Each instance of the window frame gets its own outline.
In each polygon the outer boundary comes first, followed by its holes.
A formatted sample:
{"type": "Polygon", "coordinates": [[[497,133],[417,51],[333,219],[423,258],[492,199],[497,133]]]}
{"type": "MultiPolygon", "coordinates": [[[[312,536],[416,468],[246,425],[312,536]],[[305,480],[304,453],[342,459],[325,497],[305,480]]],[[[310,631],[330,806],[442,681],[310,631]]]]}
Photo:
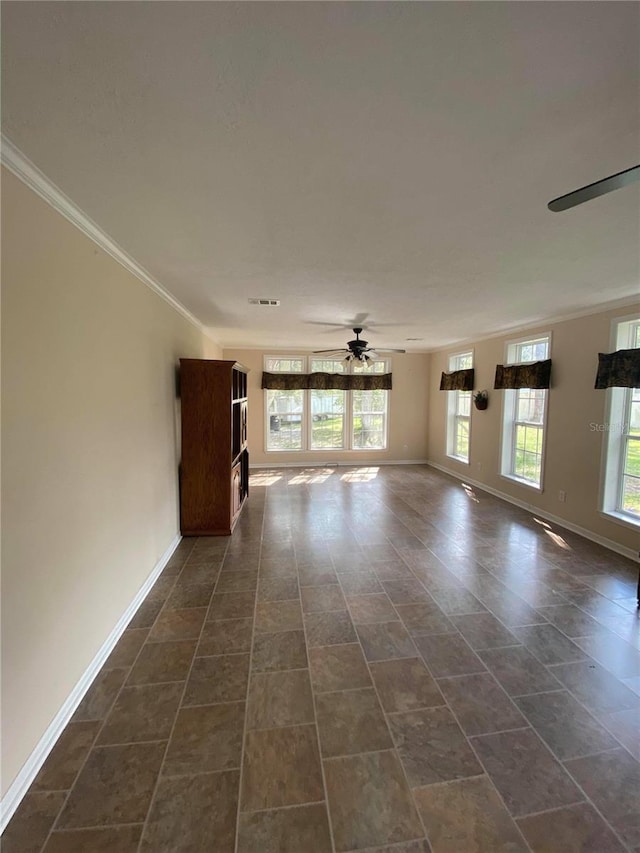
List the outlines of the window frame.
{"type": "MultiPolygon", "coordinates": [[[[385,396],[385,409],[383,414],[383,445],[379,447],[354,447],[354,391],[348,390],[343,392],[345,396],[343,427],[343,447],[312,447],[313,438],[312,389],[307,389],[301,392],[303,396],[301,426],[301,449],[269,448],[270,431],[269,392],[264,392],[264,453],[290,453],[303,454],[334,453],[339,454],[346,453],[386,452],[389,448],[390,416],[390,402],[389,391],[382,391],[385,396]]],[[[331,361],[344,366],[343,374],[354,374],[353,368],[361,363],[352,360],[346,363],[344,358],[314,358],[313,354],[305,355],[294,354],[290,355],[263,355],[263,370],[270,372],[278,372],[270,370],[269,362],[277,359],[301,361],[302,368],[300,372],[304,373],[310,370],[314,361],[331,361]]],[[[385,366],[378,372],[383,373],[392,372],[391,358],[375,359],[374,365],[381,364],[385,366]]]]}
{"type": "MultiPolygon", "coordinates": [[[[624,487],[626,448],[629,440],[640,441],[640,437],[634,437],[629,434],[632,396],[634,389],[623,387],[606,388],[605,419],[602,428],[600,493],[599,498],[599,513],[608,519],[635,530],[640,529],[640,516],[621,508],[624,487]]],[[[613,319],[611,323],[610,346],[612,351],[632,348],[633,331],[640,329],[640,314],[635,314],[613,319]]]]}
{"type": "MultiPolygon", "coordinates": [[[[471,420],[473,391],[452,390],[447,392],[446,431],[446,456],[461,464],[470,465],[471,433],[471,420]],[[458,427],[460,419],[466,420],[468,432],[468,453],[466,458],[455,453],[457,443],[458,427]],[[468,395],[469,403],[469,416],[458,415],[458,407],[462,395],[468,395]]],[[[448,356],[448,371],[473,368],[475,356],[474,348],[463,352],[453,353],[448,356]],[[468,368],[460,367],[460,360],[469,357],[471,362],[468,368]]]]}
{"type": "MultiPolygon", "coordinates": [[[[548,421],[549,389],[526,389],[504,389],[503,394],[500,451],[500,476],[512,482],[541,493],[544,491],[544,482],[548,421]],[[540,478],[538,483],[514,473],[517,450],[517,432],[518,426],[530,427],[542,431],[542,441],[540,449],[540,478]],[[542,390],[544,394],[541,422],[537,424],[530,421],[518,420],[519,392],[525,390],[542,390]]],[[[505,365],[528,364],[551,358],[552,340],[551,331],[519,337],[505,342],[505,365]],[[547,349],[544,358],[536,357],[526,361],[518,360],[517,348],[540,342],[546,342],[547,349]]]]}

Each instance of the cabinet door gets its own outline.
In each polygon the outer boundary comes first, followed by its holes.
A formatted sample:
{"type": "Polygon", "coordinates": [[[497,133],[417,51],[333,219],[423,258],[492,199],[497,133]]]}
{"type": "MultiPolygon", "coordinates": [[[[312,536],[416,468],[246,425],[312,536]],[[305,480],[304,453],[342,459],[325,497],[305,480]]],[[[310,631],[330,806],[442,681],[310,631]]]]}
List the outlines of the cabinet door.
{"type": "Polygon", "coordinates": [[[235,518],[241,507],[242,499],[242,488],[241,467],[240,463],[232,468],[231,487],[231,511],[232,519],[235,518]]]}
{"type": "Polygon", "coordinates": [[[243,450],[247,447],[248,439],[248,406],[246,401],[241,404],[241,446],[243,450]]]}

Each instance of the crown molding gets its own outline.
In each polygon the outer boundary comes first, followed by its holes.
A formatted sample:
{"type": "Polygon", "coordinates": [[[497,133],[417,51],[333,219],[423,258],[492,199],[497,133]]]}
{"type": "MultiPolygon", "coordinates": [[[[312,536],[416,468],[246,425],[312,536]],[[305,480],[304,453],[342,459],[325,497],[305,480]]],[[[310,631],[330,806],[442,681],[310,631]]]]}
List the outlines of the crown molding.
{"type": "Polygon", "coordinates": [[[544,329],[544,327],[620,309],[640,305],[640,299],[638,295],[634,295],[594,305],[572,313],[551,316],[535,321],[505,327],[501,330],[479,337],[462,339],[444,347],[433,348],[427,351],[432,354],[444,352],[449,352],[453,349],[468,346],[488,340],[507,337],[532,330],[544,329]]]}
{"type": "Polygon", "coordinates": [[[41,198],[116,261],[169,304],[175,310],[215,343],[221,346],[209,333],[206,327],[141,265],[109,236],[37,167],[34,163],[27,158],[8,137],[1,134],[0,163],[41,198]]]}

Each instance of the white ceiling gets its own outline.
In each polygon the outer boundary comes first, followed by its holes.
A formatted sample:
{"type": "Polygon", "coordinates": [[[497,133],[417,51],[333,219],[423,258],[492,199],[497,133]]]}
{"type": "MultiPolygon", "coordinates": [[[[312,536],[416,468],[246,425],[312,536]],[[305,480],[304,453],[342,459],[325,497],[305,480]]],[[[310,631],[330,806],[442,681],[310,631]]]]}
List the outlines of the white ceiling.
{"type": "Polygon", "coordinates": [[[2,7],[3,130],[16,146],[227,346],[327,347],[344,343],[351,334],[316,323],[348,324],[362,314],[371,344],[424,350],[585,309],[639,293],[640,188],[637,184],[558,215],[546,210],[548,200],[637,163],[639,159],[639,4],[610,2],[230,3],[202,2],[3,2],[2,7]],[[280,298],[280,308],[250,307],[249,297],[280,298]]]}

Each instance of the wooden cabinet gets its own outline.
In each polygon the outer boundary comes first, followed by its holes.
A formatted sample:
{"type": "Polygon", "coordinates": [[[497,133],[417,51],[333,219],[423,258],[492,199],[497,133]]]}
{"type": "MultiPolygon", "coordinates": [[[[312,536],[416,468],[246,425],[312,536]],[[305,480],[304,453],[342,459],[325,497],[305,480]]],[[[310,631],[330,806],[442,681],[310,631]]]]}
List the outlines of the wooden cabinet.
{"type": "Polygon", "coordinates": [[[247,442],[247,370],[234,361],[214,360],[180,359],[180,384],[182,447],[180,484],[181,528],[182,535],[227,535],[231,533],[248,495],[249,457],[247,442]]]}

